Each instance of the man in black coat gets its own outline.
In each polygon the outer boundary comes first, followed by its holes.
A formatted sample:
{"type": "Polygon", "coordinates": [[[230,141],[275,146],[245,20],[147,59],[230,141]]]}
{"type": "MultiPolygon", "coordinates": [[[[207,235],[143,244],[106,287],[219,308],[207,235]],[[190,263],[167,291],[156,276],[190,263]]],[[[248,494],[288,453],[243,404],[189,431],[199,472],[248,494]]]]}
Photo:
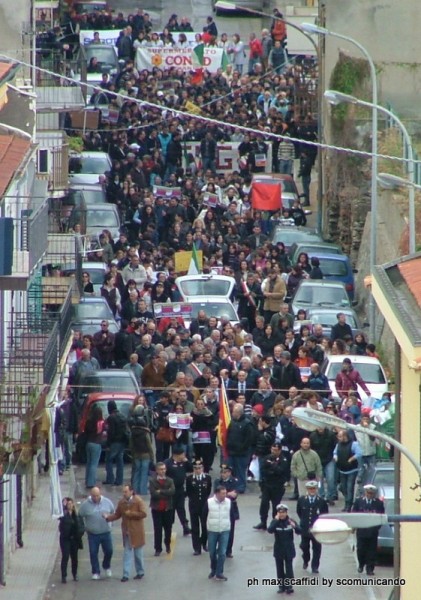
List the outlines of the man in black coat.
{"type": "MultiPolygon", "coordinates": [[[[367,575],[374,575],[374,571],[376,559],[377,545],[378,537],[380,526],[365,528],[357,528],[356,532],[357,540],[358,573],[362,573],[365,565],[367,575]]],[[[356,499],[352,508],[352,512],[368,512],[384,514],[385,510],[383,501],[376,497],[377,488],[372,484],[368,484],[364,486],[364,497],[356,499]]]]}
{"type": "Polygon", "coordinates": [[[245,416],[243,406],[237,403],[233,406],[232,419],[228,427],[227,434],[227,442],[228,462],[239,482],[237,492],[244,493],[246,489],[246,474],[250,457],[250,450],[254,440],[255,432],[253,423],[245,416]]]}
{"type": "Polygon", "coordinates": [[[344,339],[346,335],[351,335],[353,338],[353,333],[350,325],[346,321],[346,315],[341,312],[336,315],[337,319],[337,323],[332,327],[331,332],[331,339],[332,343],[337,339],[345,340],[344,339]]]}
{"type": "Polygon", "coordinates": [[[322,546],[314,537],[310,531],[314,523],[320,515],[328,513],[328,502],[318,495],[318,481],[309,481],[305,484],[308,495],[298,497],[297,506],[297,514],[300,520],[301,536],[301,542],[300,547],[303,553],[303,569],[307,569],[311,557],[311,565],[312,573],[316,574],[319,573],[319,568],[322,546]],[[310,552],[310,545],[312,545],[312,559],[310,552]]]}
{"type": "Polygon", "coordinates": [[[291,355],[289,351],[283,351],[281,354],[281,370],[278,379],[279,379],[280,389],[282,394],[286,395],[290,387],[295,387],[299,389],[303,389],[303,383],[301,377],[299,368],[291,362],[291,355]]]}
{"type": "Polygon", "coordinates": [[[193,462],[193,473],[186,476],[186,495],[188,498],[188,504],[190,516],[193,551],[194,556],[200,555],[202,550],[207,551],[207,532],[205,506],[212,490],[212,485],[211,476],[203,471],[203,463],[200,459],[193,462]]]}
{"type": "Polygon", "coordinates": [[[270,503],[272,504],[272,518],[274,518],[276,513],[276,508],[281,501],[284,494],[284,487],[288,477],[289,471],[289,465],[287,460],[282,453],[282,444],[279,442],[274,442],[271,447],[271,453],[263,458],[260,465],[261,486],[260,523],[253,529],[265,531],[267,528],[267,522],[270,503]]]}
{"type": "Polygon", "coordinates": [[[167,475],[174,481],[175,491],[173,498],[173,509],[174,521],[176,512],[183,528],[183,535],[189,535],[191,532],[186,515],[185,506],[185,487],[186,475],[192,472],[193,469],[191,464],[186,457],[183,448],[179,446],[173,446],[172,451],[172,457],[165,460],[164,463],[167,469],[167,475]]]}

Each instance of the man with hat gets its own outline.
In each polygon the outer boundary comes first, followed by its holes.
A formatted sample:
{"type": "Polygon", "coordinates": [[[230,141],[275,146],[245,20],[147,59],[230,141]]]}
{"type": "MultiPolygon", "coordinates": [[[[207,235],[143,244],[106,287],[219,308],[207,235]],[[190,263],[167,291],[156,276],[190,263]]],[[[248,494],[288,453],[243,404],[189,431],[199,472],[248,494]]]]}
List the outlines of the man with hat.
{"type": "Polygon", "coordinates": [[[275,535],[273,554],[275,559],[279,589],[277,593],[283,593],[292,594],[294,591],[289,581],[294,578],[293,561],[296,555],[294,540],[294,530],[297,534],[301,534],[301,530],[296,522],[288,516],[288,506],[284,504],[279,504],[276,508],[276,514],[266,531],[275,535]]]}
{"type": "Polygon", "coordinates": [[[228,464],[222,464],[221,469],[220,478],[214,481],[214,491],[220,486],[226,487],[227,492],[226,497],[231,501],[230,516],[230,530],[226,553],[226,557],[231,558],[233,557],[232,551],[233,547],[235,528],[235,523],[240,517],[237,501],[238,493],[239,480],[233,476],[233,468],[228,464]]]}
{"type": "Polygon", "coordinates": [[[193,474],[189,473],[186,478],[186,495],[188,498],[188,506],[190,515],[193,553],[194,556],[200,555],[202,550],[207,551],[207,532],[205,512],[204,510],[212,489],[211,475],[204,473],[203,463],[201,459],[193,461],[193,474]]]}
{"type": "Polygon", "coordinates": [[[312,547],[312,554],[311,565],[312,573],[319,574],[319,568],[322,546],[314,537],[310,531],[314,523],[320,515],[328,513],[328,504],[325,499],[318,495],[318,482],[314,480],[305,483],[306,491],[306,495],[300,496],[297,502],[297,514],[300,520],[301,536],[301,542],[300,547],[303,553],[303,568],[307,569],[310,559],[310,544],[312,547]]]}
{"type": "Polygon", "coordinates": [[[276,508],[280,503],[284,494],[284,486],[288,478],[289,470],[289,465],[287,460],[282,453],[282,446],[281,442],[274,441],[271,446],[270,454],[262,458],[260,471],[261,477],[261,488],[260,519],[260,523],[253,529],[265,531],[267,528],[267,522],[270,502],[272,504],[272,516],[275,517],[276,513],[276,508]]]}
{"type": "MultiPolygon", "coordinates": [[[[374,571],[376,559],[377,543],[380,526],[364,528],[357,528],[356,532],[357,542],[358,573],[362,573],[365,565],[367,575],[374,575],[374,571]]],[[[384,502],[376,497],[377,487],[371,483],[364,486],[364,497],[357,498],[354,503],[352,508],[352,512],[375,513],[384,514],[385,511],[384,502]]]]}

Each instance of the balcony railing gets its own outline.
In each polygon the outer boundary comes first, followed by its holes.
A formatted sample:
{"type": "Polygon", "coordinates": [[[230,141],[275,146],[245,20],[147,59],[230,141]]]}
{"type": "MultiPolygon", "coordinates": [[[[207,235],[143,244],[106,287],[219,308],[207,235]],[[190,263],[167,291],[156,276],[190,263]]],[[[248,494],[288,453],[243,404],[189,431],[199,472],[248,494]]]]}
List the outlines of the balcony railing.
{"type": "Polygon", "coordinates": [[[13,253],[12,276],[29,277],[46,252],[48,240],[48,203],[46,202],[36,209],[29,209],[21,211],[21,218],[13,218],[13,253]]]}

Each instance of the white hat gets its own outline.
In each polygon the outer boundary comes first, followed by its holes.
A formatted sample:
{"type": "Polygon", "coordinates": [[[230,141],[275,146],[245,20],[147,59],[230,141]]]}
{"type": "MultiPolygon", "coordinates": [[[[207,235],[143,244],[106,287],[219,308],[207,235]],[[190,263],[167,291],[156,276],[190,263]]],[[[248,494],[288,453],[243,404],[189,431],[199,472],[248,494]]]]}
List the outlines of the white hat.
{"type": "Polygon", "coordinates": [[[317,488],[318,486],[318,482],[316,480],[313,480],[306,482],[305,487],[308,488],[317,488]]]}
{"type": "Polygon", "coordinates": [[[369,491],[376,491],[377,489],[378,488],[374,485],[372,484],[368,484],[363,486],[364,490],[369,491]]]}

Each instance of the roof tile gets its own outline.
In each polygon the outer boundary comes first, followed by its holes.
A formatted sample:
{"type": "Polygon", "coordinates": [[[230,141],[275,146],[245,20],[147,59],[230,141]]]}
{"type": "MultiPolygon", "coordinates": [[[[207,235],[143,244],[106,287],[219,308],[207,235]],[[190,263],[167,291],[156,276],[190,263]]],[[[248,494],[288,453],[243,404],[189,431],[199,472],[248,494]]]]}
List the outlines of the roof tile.
{"type": "Polygon", "coordinates": [[[31,141],[15,135],[0,135],[0,199],[7,189],[15,173],[21,164],[30,147],[31,141]]]}

